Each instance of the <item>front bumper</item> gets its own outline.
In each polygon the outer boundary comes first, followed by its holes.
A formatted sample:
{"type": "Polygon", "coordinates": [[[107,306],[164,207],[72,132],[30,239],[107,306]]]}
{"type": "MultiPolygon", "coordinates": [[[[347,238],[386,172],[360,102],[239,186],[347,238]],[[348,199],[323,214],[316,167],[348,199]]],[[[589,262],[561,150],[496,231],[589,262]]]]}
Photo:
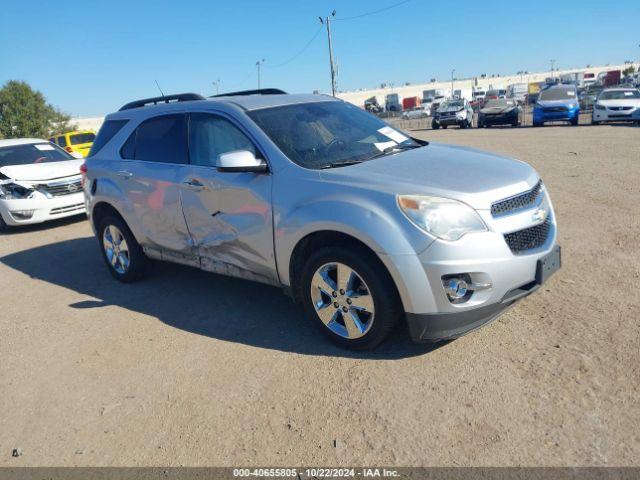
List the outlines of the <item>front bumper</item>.
{"type": "Polygon", "coordinates": [[[535,108],[533,114],[533,119],[534,123],[541,123],[555,121],[576,121],[579,117],[580,109],[569,109],[564,111],[554,112],[546,112],[540,108],[535,108]]]}
{"type": "Polygon", "coordinates": [[[613,122],[636,121],[634,122],[640,121],[640,107],[636,108],[625,111],[603,110],[593,109],[592,120],[594,122],[613,122]]]}
{"type": "Polygon", "coordinates": [[[484,115],[479,118],[479,123],[486,125],[504,125],[511,124],[518,121],[518,115],[510,113],[508,114],[504,114],[484,115]]]}
{"type": "Polygon", "coordinates": [[[5,223],[11,226],[29,225],[85,213],[84,193],[80,192],[59,197],[47,198],[43,196],[27,199],[0,199],[0,213],[5,223]],[[30,212],[34,213],[27,218],[17,212],[30,212]]]}
{"type": "Polygon", "coordinates": [[[456,115],[452,116],[438,116],[435,120],[437,124],[450,126],[451,125],[459,125],[464,121],[466,117],[462,118],[458,118],[456,115]]]}

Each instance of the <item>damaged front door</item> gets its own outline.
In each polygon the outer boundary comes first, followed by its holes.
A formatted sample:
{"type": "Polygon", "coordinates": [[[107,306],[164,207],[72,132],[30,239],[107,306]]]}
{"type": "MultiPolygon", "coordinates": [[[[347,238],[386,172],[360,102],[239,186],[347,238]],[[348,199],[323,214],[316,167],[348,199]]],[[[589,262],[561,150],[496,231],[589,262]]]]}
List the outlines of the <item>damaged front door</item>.
{"type": "Polygon", "coordinates": [[[253,152],[257,156],[261,156],[260,151],[248,136],[228,119],[221,116],[208,113],[191,113],[189,121],[189,148],[190,166],[183,169],[182,188],[182,204],[187,226],[200,260],[202,269],[233,276],[269,283],[277,283],[273,243],[271,200],[271,175],[246,172],[219,172],[216,167],[219,156],[233,151],[246,150],[253,152]]]}

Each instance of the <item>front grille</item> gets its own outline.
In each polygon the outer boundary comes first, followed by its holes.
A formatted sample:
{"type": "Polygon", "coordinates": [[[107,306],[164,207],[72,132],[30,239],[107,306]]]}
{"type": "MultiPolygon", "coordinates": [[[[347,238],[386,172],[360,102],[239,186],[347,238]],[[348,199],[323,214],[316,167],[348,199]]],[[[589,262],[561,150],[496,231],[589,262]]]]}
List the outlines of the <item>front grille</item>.
{"type": "Polygon", "coordinates": [[[69,206],[59,207],[55,208],[50,211],[50,214],[54,215],[57,214],[67,213],[75,211],[81,212],[80,211],[84,210],[86,204],[82,203],[77,203],[79,204],[67,205],[69,206]]]}
{"type": "Polygon", "coordinates": [[[62,182],[58,182],[38,185],[38,189],[54,197],[57,197],[77,193],[82,191],[81,179],[77,178],[77,179],[70,180],[62,182]]]}
{"type": "Polygon", "coordinates": [[[515,254],[517,254],[540,247],[546,242],[551,228],[551,222],[548,218],[544,223],[518,231],[504,235],[505,240],[511,250],[515,254]]]}
{"type": "Polygon", "coordinates": [[[543,108],[543,111],[546,113],[560,113],[565,112],[568,110],[567,107],[557,106],[559,107],[547,107],[543,108]]]}
{"type": "Polygon", "coordinates": [[[491,205],[491,213],[493,217],[512,213],[519,210],[530,207],[536,204],[538,198],[541,194],[542,190],[542,183],[541,179],[531,190],[500,201],[496,202],[491,205]]]}
{"type": "Polygon", "coordinates": [[[628,106],[620,106],[618,107],[609,107],[608,106],[609,110],[616,111],[627,111],[632,109],[634,107],[628,106]]]}

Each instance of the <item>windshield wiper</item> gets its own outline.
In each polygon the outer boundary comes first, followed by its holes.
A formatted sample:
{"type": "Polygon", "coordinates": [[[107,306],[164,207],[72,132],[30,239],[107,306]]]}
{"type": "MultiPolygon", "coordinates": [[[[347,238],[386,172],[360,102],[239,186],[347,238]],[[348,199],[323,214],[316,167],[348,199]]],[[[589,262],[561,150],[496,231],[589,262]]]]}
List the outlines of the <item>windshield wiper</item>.
{"type": "Polygon", "coordinates": [[[388,155],[392,153],[396,150],[408,150],[421,147],[422,145],[418,144],[414,144],[404,145],[399,144],[387,147],[381,151],[376,153],[371,156],[366,158],[366,160],[369,160],[382,157],[388,155]]]}
{"type": "Polygon", "coordinates": [[[321,167],[321,169],[335,168],[340,167],[352,165],[362,163],[363,160],[347,160],[349,161],[334,162],[321,167]]]}

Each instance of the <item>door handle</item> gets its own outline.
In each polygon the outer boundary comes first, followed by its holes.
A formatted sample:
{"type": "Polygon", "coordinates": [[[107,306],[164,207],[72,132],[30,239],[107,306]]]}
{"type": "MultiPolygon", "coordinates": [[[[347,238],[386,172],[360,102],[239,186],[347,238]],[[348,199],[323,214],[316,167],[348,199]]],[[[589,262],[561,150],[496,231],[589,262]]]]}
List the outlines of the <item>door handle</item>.
{"type": "Polygon", "coordinates": [[[195,190],[199,190],[204,188],[204,185],[199,181],[195,179],[189,179],[182,182],[183,184],[184,185],[190,188],[195,190]]]}
{"type": "Polygon", "coordinates": [[[118,170],[117,175],[126,179],[127,179],[133,176],[134,175],[130,172],[125,170],[121,171],[119,171],[118,170]]]}

